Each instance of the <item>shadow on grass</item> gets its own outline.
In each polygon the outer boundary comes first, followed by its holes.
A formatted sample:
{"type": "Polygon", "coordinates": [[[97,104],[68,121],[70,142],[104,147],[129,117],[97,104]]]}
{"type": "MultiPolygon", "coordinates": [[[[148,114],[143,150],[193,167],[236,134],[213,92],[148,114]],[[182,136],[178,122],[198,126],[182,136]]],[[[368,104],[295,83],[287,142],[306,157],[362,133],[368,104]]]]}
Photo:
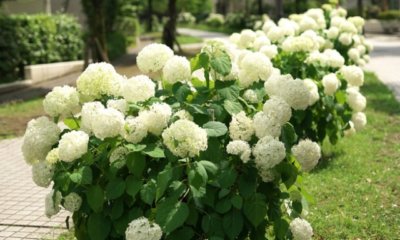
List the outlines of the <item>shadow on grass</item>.
{"type": "Polygon", "coordinates": [[[386,86],[380,82],[374,73],[370,72],[366,72],[365,76],[366,82],[365,80],[365,85],[361,89],[362,93],[366,95],[368,108],[372,109],[379,112],[384,112],[390,115],[400,114],[400,105],[395,98],[391,90],[386,86]]]}

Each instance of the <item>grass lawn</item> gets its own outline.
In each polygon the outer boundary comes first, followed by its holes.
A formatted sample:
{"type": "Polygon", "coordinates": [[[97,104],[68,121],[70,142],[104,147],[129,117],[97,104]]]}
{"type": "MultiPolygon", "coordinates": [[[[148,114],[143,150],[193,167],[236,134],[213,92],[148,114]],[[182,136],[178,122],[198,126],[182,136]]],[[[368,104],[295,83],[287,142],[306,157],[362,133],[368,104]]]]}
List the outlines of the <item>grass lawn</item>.
{"type": "MultiPolygon", "coordinates": [[[[203,42],[204,41],[200,38],[186,35],[178,35],[177,37],[177,41],[178,41],[180,45],[186,44],[199,43],[203,42]]],[[[156,42],[161,42],[162,34],[162,32],[148,32],[150,33],[145,33],[143,36],[147,38],[151,38],[152,39],[156,42]]]]}
{"type": "Polygon", "coordinates": [[[39,99],[35,99],[23,102],[17,102],[4,104],[0,104],[0,139],[10,138],[23,135],[28,121],[39,116],[44,115],[44,111],[42,105],[42,98],[37,98],[39,99]]]}
{"type": "Polygon", "coordinates": [[[207,31],[214,32],[219,32],[229,34],[231,34],[235,32],[240,32],[240,29],[231,29],[226,26],[216,27],[209,26],[203,23],[200,23],[196,24],[179,24],[179,26],[178,27],[195,29],[207,31]]]}
{"type": "Polygon", "coordinates": [[[372,73],[366,73],[366,85],[361,90],[368,100],[368,106],[366,112],[368,120],[368,125],[364,130],[353,136],[344,139],[333,149],[331,157],[325,159],[319,167],[304,178],[306,187],[315,199],[315,203],[310,206],[308,218],[314,229],[315,239],[399,239],[400,233],[400,106],[391,93],[372,73]]]}

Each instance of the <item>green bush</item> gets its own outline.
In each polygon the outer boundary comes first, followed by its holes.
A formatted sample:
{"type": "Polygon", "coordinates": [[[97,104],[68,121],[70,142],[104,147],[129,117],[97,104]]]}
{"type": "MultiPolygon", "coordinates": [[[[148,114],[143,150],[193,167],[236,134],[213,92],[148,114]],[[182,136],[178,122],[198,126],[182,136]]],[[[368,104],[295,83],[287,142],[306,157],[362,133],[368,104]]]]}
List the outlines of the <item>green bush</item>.
{"type": "Polygon", "coordinates": [[[378,19],[387,20],[400,20],[400,10],[390,10],[386,11],[379,13],[378,18],[378,19]]]}
{"type": "Polygon", "coordinates": [[[83,46],[80,26],[75,18],[65,15],[12,15],[8,16],[0,16],[0,63],[0,82],[8,82],[23,78],[23,72],[24,66],[32,64],[48,63],[81,59],[83,46]]]}
{"type": "Polygon", "coordinates": [[[252,29],[257,21],[262,20],[262,16],[260,15],[254,15],[246,16],[245,14],[241,13],[228,13],[225,19],[225,22],[226,26],[232,29],[239,31],[243,29],[248,29],[248,28],[252,29]]]}

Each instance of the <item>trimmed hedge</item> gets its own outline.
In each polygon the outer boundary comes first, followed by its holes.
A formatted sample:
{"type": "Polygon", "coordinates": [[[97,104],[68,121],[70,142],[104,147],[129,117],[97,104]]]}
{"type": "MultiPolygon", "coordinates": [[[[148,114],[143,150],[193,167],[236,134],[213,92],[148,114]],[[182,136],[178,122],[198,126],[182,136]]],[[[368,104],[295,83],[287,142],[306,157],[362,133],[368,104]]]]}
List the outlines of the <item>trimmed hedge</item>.
{"type": "Polygon", "coordinates": [[[0,83],[8,82],[24,78],[24,66],[34,64],[48,63],[81,59],[83,50],[82,32],[79,24],[75,18],[65,15],[46,15],[41,14],[37,15],[20,15],[0,16],[0,83]]]}

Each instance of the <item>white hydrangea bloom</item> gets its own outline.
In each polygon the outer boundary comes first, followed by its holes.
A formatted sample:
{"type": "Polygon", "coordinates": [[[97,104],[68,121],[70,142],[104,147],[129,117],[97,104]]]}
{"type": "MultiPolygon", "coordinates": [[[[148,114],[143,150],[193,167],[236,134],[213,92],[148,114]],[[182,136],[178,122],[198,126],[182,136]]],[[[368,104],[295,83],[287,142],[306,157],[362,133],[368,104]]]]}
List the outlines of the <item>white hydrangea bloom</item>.
{"type": "Polygon", "coordinates": [[[253,122],[251,118],[247,117],[245,112],[241,110],[241,112],[237,114],[232,116],[232,119],[229,126],[229,130],[231,139],[235,140],[239,140],[250,141],[254,133],[253,122]]]}
{"type": "Polygon", "coordinates": [[[340,32],[345,32],[355,34],[359,33],[358,32],[358,31],[356,27],[353,23],[346,20],[347,21],[342,21],[339,27],[340,32]]]}
{"type": "Polygon", "coordinates": [[[130,151],[126,148],[121,146],[116,148],[111,152],[111,154],[109,158],[110,165],[112,165],[118,169],[123,167],[126,162],[125,159],[129,152],[130,151]]]}
{"type": "Polygon", "coordinates": [[[311,140],[305,139],[307,140],[301,140],[297,145],[293,146],[291,150],[293,154],[301,165],[303,171],[309,171],[313,169],[317,164],[319,160],[321,157],[321,151],[320,146],[316,143],[311,141],[311,140]]]}
{"type": "Polygon", "coordinates": [[[148,45],[141,50],[138,54],[137,58],[136,59],[138,68],[144,73],[147,74],[152,74],[157,72],[161,70],[169,59],[173,57],[174,54],[172,50],[167,46],[163,44],[155,43],[151,43],[153,44],[148,45]]]}
{"type": "Polygon", "coordinates": [[[282,27],[273,26],[268,30],[267,35],[268,39],[269,38],[271,42],[276,43],[278,43],[285,39],[285,32],[282,27]]]}
{"type": "Polygon", "coordinates": [[[95,136],[100,139],[104,140],[106,138],[111,137],[115,137],[119,135],[125,123],[124,119],[124,115],[120,112],[119,111],[112,108],[108,108],[106,109],[102,109],[98,111],[95,118],[96,118],[92,123],[92,130],[95,136]]]}
{"type": "Polygon", "coordinates": [[[81,206],[82,202],[82,198],[76,193],[75,192],[71,192],[71,193],[67,195],[64,199],[64,208],[72,213],[79,210],[81,206]]]}
{"type": "Polygon", "coordinates": [[[301,33],[307,30],[317,30],[319,27],[316,21],[312,18],[304,15],[300,21],[299,24],[301,33]]]}
{"type": "Polygon", "coordinates": [[[292,76],[288,74],[286,75],[282,75],[280,74],[280,70],[276,68],[274,68],[270,77],[264,84],[264,86],[266,93],[270,96],[276,96],[274,95],[280,96],[281,93],[283,88],[287,81],[293,80],[293,78],[292,76]]]}
{"type": "Polygon", "coordinates": [[[295,218],[290,224],[290,229],[294,240],[311,240],[313,235],[313,230],[310,224],[305,220],[300,218],[295,218]]]}
{"type": "Polygon", "coordinates": [[[72,131],[63,135],[59,143],[58,150],[59,148],[59,156],[60,160],[67,162],[71,162],[83,156],[88,150],[88,144],[89,138],[88,134],[82,131],[72,131]]]}
{"type": "Polygon", "coordinates": [[[82,100],[87,101],[91,101],[95,99],[99,99],[103,95],[108,95],[119,96],[121,88],[121,82],[124,82],[123,77],[119,75],[111,64],[106,63],[102,62],[103,63],[93,63],[89,65],[86,69],[79,77],[76,82],[78,91],[82,96],[82,100]]]}
{"type": "Polygon", "coordinates": [[[163,79],[167,82],[171,84],[173,84],[180,81],[187,81],[190,79],[191,75],[191,68],[190,63],[185,57],[177,56],[173,56],[173,57],[169,59],[166,63],[163,68],[163,79]]]}
{"type": "Polygon", "coordinates": [[[360,55],[364,55],[365,54],[367,50],[365,46],[361,44],[355,47],[358,49],[358,50],[360,54],[360,55]]]}
{"type": "Polygon", "coordinates": [[[363,85],[364,81],[364,73],[362,69],[354,65],[350,66],[343,66],[340,70],[344,78],[351,86],[355,86],[358,87],[363,85]]]}
{"type": "Polygon", "coordinates": [[[242,60],[239,65],[240,70],[239,71],[239,85],[242,87],[248,87],[254,83],[260,80],[267,80],[271,74],[272,68],[272,64],[268,57],[263,54],[258,52],[254,53],[250,53],[246,54],[242,60]]]}
{"type": "Polygon", "coordinates": [[[356,128],[355,130],[354,123],[351,121],[349,121],[348,124],[349,124],[349,128],[344,131],[345,136],[350,136],[355,134],[356,132],[356,128]]]}
{"type": "Polygon", "coordinates": [[[80,110],[79,97],[77,90],[75,88],[68,86],[63,86],[61,87],[55,87],[52,91],[48,93],[43,101],[43,105],[45,112],[49,115],[53,117],[64,116],[70,116],[76,114],[80,110]]]}
{"type": "Polygon", "coordinates": [[[360,54],[357,48],[351,48],[350,50],[349,48],[348,54],[349,58],[355,62],[357,62],[360,58],[360,54]]]}
{"type": "Polygon", "coordinates": [[[363,59],[358,59],[358,61],[356,61],[356,64],[361,67],[364,67],[366,63],[367,62],[363,59]]]}
{"type": "Polygon", "coordinates": [[[263,32],[266,34],[267,34],[272,27],[276,27],[276,26],[275,22],[271,20],[266,20],[268,21],[265,21],[262,27],[263,32]]]}
{"type": "Polygon", "coordinates": [[[255,157],[255,161],[257,168],[262,169],[270,169],[274,167],[282,161],[286,156],[286,151],[283,143],[277,140],[270,136],[267,136],[259,140],[253,149],[253,156],[255,157]]]}
{"type": "Polygon", "coordinates": [[[261,177],[263,182],[271,182],[275,180],[276,176],[276,172],[271,169],[264,168],[260,168],[259,167],[258,172],[261,177]]]}
{"type": "Polygon", "coordinates": [[[332,96],[337,90],[340,86],[340,82],[336,75],[337,74],[331,73],[326,75],[325,75],[322,80],[322,84],[324,88],[324,93],[329,96],[332,96]]]}
{"type": "Polygon", "coordinates": [[[38,161],[40,162],[35,162],[32,166],[32,178],[35,184],[38,186],[46,188],[51,184],[52,178],[54,174],[54,165],[50,164],[45,161],[38,161]]]}
{"type": "Polygon", "coordinates": [[[367,102],[366,98],[355,88],[349,88],[346,90],[347,94],[347,101],[349,105],[354,111],[359,112],[363,111],[365,109],[367,102]]]}
{"type": "Polygon", "coordinates": [[[273,96],[263,104],[263,111],[266,116],[273,119],[279,124],[283,125],[285,123],[289,121],[292,115],[292,111],[290,106],[286,101],[279,97],[273,96]]]}
{"type": "Polygon", "coordinates": [[[122,96],[129,102],[135,102],[133,103],[145,101],[149,99],[155,95],[155,89],[156,85],[155,84],[148,76],[143,75],[140,75],[133,77],[125,81],[125,84],[123,85],[122,96]]]}
{"type": "Polygon", "coordinates": [[[311,38],[304,36],[298,36],[296,37],[289,37],[284,40],[281,47],[284,51],[289,52],[299,52],[303,51],[305,52],[309,52],[313,50],[316,50],[318,47],[311,38]]]}
{"type": "Polygon", "coordinates": [[[155,223],[150,223],[148,219],[144,217],[140,217],[140,218],[134,220],[130,223],[129,224],[125,232],[125,234],[126,240],[160,240],[163,234],[161,229],[160,226],[155,223]]]}
{"type": "Polygon", "coordinates": [[[365,126],[367,123],[367,119],[365,113],[361,112],[355,112],[357,113],[353,113],[352,116],[351,122],[354,124],[354,128],[358,131],[362,130],[365,126]]]}
{"type": "Polygon", "coordinates": [[[314,81],[310,79],[303,79],[304,83],[308,89],[310,94],[309,105],[310,106],[316,103],[320,98],[318,90],[318,87],[314,81]]]}
{"type": "Polygon", "coordinates": [[[257,37],[255,41],[254,42],[254,46],[253,46],[256,51],[260,50],[262,47],[271,45],[271,43],[269,39],[264,35],[263,36],[257,37]]]}
{"type": "Polygon", "coordinates": [[[343,66],[345,62],[345,60],[343,57],[337,50],[333,49],[328,49],[324,50],[323,54],[325,58],[325,64],[330,67],[335,68],[339,68],[343,66]]]}
{"type": "Polygon", "coordinates": [[[128,112],[129,108],[127,101],[124,99],[111,99],[107,101],[107,108],[112,108],[119,111],[124,114],[126,114],[128,112]]]}
{"type": "Polygon", "coordinates": [[[129,116],[125,121],[125,125],[122,129],[122,133],[121,134],[124,138],[126,140],[129,142],[134,143],[138,143],[142,141],[147,135],[147,129],[146,125],[142,120],[142,119],[129,116]]]}
{"type": "Polygon", "coordinates": [[[229,142],[226,148],[227,153],[229,154],[236,155],[240,156],[240,159],[245,163],[246,163],[250,160],[251,154],[251,149],[249,143],[245,141],[239,140],[234,140],[230,142],[229,142]]]}
{"type": "Polygon", "coordinates": [[[258,52],[262,53],[269,58],[272,59],[278,54],[278,47],[275,45],[269,45],[261,47],[260,51],[258,52]]]}
{"type": "Polygon", "coordinates": [[[50,193],[46,195],[45,200],[45,215],[49,218],[57,214],[60,210],[60,206],[62,198],[61,192],[57,191],[54,194],[54,190],[50,190],[52,191],[50,193]]]}
{"type": "Polygon", "coordinates": [[[60,128],[55,123],[51,121],[46,117],[39,117],[28,122],[27,128],[23,139],[22,148],[23,155],[25,160],[27,164],[32,165],[34,162],[44,160],[53,145],[58,141],[60,133],[60,128]]]}
{"type": "Polygon", "coordinates": [[[347,46],[349,46],[352,42],[352,35],[349,33],[341,33],[339,37],[339,42],[344,45],[347,46]]]}
{"type": "Polygon", "coordinates": [[[170,125],[162,134],[163,142],[174,155],[184,158],[187,157],[194,157],[199,155],[201,151],[205,151],[207,148],[207,132],[203,129],[193,122],[188,120],[179,120],[170,125]]]}
{"type": "Polygon", "coordinates": [[[86,103],[82,106],[81,115],[81,122],[80,126],[82,130],[88,133],[91,133],[93,129],[93,122],[97,121],[97,116],[98,112],[104,109],[104,107],[101,102],[95,101],[97,102],[90,102],[86,103]]]}
{"type": "Polygon", "coordinates": [[[250,103],[255,104],[257,104],[259,101],[257,94],[254,90],[250,89],[248,89],[244,92],[243,97],[244,99],[250,103]]]}
{"type": "Polygon", "coordinates": [[[294,80],[291,80],[283,81],[283,88],[280,89],[280,93],[277,95],[279,96],[287,102],[293,109],[298,110],[304,110],[307,108],[310,101],[310,93],[307,87],[302,80],[298,79],[294,80]]]}
{"type": "Polygon", "coordinates": [[[326,32],[328,38],[331,39],[336,39],[338,37],[339,33],[339,29],[336,27],[333,26],[329,28],[326,32]]]}
{"type": "Polygon", "coordinates": [[[48,153],[45,159],[46,162],[50,164],[54,164],[59,161],[59,157],[58,148],[55,148],[48,152],[48,153]]]}
{"type": "Polygon", "coordinates": [[[238,43],[240,39],[240,34],[235,32],[236,33],[231,34],[229,38],[229,41],[235,44],[239,44],[238,43]]]}
{"type": "Polygon", "coordinates": [[[163,129],[167,127],[168,123],[169,120],[172,114],[172,110],[170,106],[168,104],[164,103],[156,103],[152,105],[151,106],[149,110],[141,111],[138,116],[140,120],[146,127],[148,131],[149,132],[153,134],[158,136],[162,134],[163,129]]]}
{"type": "Polygon", "coordinates": [[[266,115],[262,112],[257,112],[259,113],[256,113],[253,120],[253,124],[255,132],[255,135],[260,139],[266,136],[268,136],[279,137],[281,133],[281,125],[274,119],[266,115]]]}
{"type": "Polygon", "coordinates": [[[237,44],[238,44],[238,47],[243,48],[247,48],[252,47],[255,40],[257,36],[255,32],[249,29],[245,29],[241,31],[239,40],[237,44]]]}
{"type": "Polygon", "coordinates": [[[346,21],[347,20],[343,17],[337,16],[335,16],[331,18],[331,26],[333,26],[339,28],[342,23],[346,21]]]}
{"type": "Polygon", "coordinates": [[[175,117],[179,119],[185,119],[191,121],[193,121],[193,117],[188,111],[184,110],[180,110],[173,114],[173,117],[175,117]]]}

